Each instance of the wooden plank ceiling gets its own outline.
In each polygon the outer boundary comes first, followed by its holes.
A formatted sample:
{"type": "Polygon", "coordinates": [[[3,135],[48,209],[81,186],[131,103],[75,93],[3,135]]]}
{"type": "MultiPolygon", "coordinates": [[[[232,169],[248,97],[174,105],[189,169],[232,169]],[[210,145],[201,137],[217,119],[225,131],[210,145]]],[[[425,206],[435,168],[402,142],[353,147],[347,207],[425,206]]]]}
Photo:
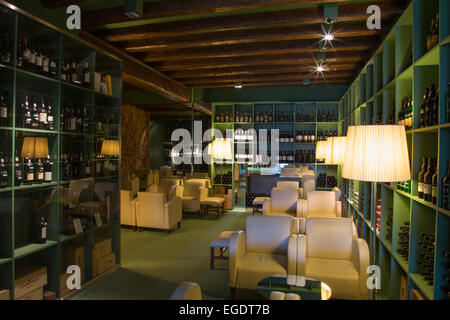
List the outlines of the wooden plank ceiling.
{"type": "MultiPolygon", "coordinates": [[[[301,84],[305,79],[313,83],[350,83],[358,73],[408,4],[408,0],[358,1],[338,0],[195,0],[145,1],[143,18],[131,20],[124,14],[123,4],[111,6],[95,7],[92,0],[71,1],[76,2],[82,7],[82,26],[83,30],[150,67],[156,74],[164,74],[165,88],[170,87],[169,78],[180,85],[177,95],[184,97],[177,102],[186,102],[182,90],[193,88],[229,87],[240,81],[243,86],[260,86],[301,84]],[[325,71],[320,76],[315,72],[316,58],[322,38],[322,25],[324,21],[323,6],[331,3],[339,5],[339,16],[334,27],[335,38],[326,54],[325,71]],[[380,5],[382,17],[382,30],[369,30],[366,25],[368,5],[380,5]]],[[[43,4],[50,8],[66,5],[64,0],[42,0],[43,4]]],[[[123,79],[139,88],[146,84],[137,83],[136,77],[128,76],[123,79]]],[[[154,76],[150,81],[157,81],[154,76]]]]}

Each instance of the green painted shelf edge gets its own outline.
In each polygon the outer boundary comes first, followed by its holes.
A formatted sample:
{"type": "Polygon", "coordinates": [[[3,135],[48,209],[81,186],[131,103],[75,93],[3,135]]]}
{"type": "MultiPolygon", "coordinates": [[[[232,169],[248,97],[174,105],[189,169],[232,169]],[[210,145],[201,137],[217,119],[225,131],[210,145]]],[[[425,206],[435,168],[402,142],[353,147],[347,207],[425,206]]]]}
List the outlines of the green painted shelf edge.
{"type": "Polygon", "coordinates": [[[59,245],[57,241],[55,241],[47,240],[46,243],[40,244],[33,243],[20,248],[15,249],[14,252],[14,258],[17,259],[25,256],[30,255],[48,248],[59,245]]]}

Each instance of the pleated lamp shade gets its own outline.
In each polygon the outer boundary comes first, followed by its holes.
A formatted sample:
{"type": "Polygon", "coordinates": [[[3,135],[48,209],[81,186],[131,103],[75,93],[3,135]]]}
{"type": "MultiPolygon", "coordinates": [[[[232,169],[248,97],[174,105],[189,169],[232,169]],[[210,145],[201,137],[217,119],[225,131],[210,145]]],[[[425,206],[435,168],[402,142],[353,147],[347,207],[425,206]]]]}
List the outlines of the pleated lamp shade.
{"type": "Polygon", "coordinates": [[[47,158],[48,156],[48,140],[47,138],[37,137],[35,139],[35,147],[34,158],[47,158]]]}
{"type": "Polygon", "coordinates": [[[35,137],[25,137],[23,143],[22,147],[21,156],[23,158],[34,158],[34,151],[35,141],[35,137]]]}
{"type": "Polygon", "coordinates": [[[25,137],[24,140],[22,148],[21,157],[26,158],[47,158],[48,156],[48,140],[47,138],[39,137],[25,137]]]}
{"type": "Polygon", "coordinates": [[[215,139],[212,143],[211,148],[211,152],[210,154],[212,158],[219,160],[231,160],[232,158],[231,143],[228,139],[215,139]]]}
{"type": "Polygon", "coordinates": [[[102,155],[117,156],[119,155],[119,141],[115,140],[103,140],[102,144],[101,153],[102,155]]]}
{"type": "Polygon", "coordinates": [[[325,160],[325,164],[336,165],[343,164],[346,149],[346,145],[347,137],[331,137],[327,139],[327,140],[329,144],[328,147],[326,154],[325,160]]]}
{"type": "Polygon", "coordinates": [[[326,156],[326,153],[327,141],[318,141],[316,147],[316,159],[320,161],[325,160],[326,156]]]}
{"type": "Polygon", "coordinates": [[[406,136],[405,127],[396,125],[371,125],[369,126],[353,126],[348,129],[347,141],[342,173],[343,178],[354,180],[370,182],[392,182],[407,181],[411,179],[409,157],[406,136]]]}

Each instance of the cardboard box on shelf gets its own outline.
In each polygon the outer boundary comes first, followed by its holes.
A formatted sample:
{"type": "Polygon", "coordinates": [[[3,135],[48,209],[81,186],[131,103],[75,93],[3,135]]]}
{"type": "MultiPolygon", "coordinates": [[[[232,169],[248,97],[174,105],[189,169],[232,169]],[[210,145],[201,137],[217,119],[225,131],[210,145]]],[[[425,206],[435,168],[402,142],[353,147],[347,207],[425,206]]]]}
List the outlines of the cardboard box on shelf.
{"type": "Polygon", "coordinates": [[[402,274],[400,277],[400,300],[407,300],[408,298],[407,282],[407,278],[406,276],[402,274]]]}
{"type": "Polygon", "coordinates": [[[0,300],[10,300],[10,290],[8,289],[3,289],[5,290],[0,290],[0,300]]]}
{"type": "Polygon", "coordinates": [[[65,274],[60,275],[60,296],[63,296],[70,292],[71,290],[68,289],[67,285],[67,281],[70,276],[70,274],[69,274],[63,273],[65,274]]]}
{"type": "Polygon", "coordinates": [[[85,261],[84,246],[70,245],[64,245],[62,251],[62,268],[63,268],[62,272],[66,274],[67,267],[71,265],[75,265],[80,267],[81,275],[81,283],[84,283],[85,277],[85,261]]]}
{"type": "Polygon", "coordinates": [[[99,258],[107,255],[111,253],[112,253],[112,240],[111,238],[107,238],[107,239],[100,241],[94,244],[94,248],[95,252],[94,259],[98,259],[99,258]]]}
{"type": "Polygon", "coordinates": [[[47,268],[43,266],[37,266],[29,265],[27,266],[19,267],[16,271],[16,276],[14,294],[15,299],[18,299],[40,288],[41,288],[47,284],[47,268]]]}
{"type": "Polygon", "coordinates": [[[101,257],[97,259],[96,268],[96,276],[97,276],[108,270],[116,265],[116,257],[115,253],[112,253],[105,256],[101,257]]]}
{"type": "Polygon", "coordinates": [[[43,287],[41,287],[37,289],[22,296],[18,298],[15,299],[18,300],[43,300],[43,287]]]}
{"type": "Polygon", "coordinates": [[[51,291],[45,291],[43,295],[44,300],[56,300],[56,293],[51,291]]]}

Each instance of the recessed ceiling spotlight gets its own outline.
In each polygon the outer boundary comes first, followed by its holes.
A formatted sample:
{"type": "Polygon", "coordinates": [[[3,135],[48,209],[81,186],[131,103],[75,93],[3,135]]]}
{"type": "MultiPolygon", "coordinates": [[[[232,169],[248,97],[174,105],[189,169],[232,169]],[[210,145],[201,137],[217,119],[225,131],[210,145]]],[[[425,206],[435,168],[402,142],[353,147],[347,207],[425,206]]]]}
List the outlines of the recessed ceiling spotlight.
{"type": "Polygon", "coordinates": [[[328,33],[323,36],[323,40],[325,41],[332,42],[330,41],[334,40],[334,34],[330,33],[328,33]]]}
{"type": "Polygon", "coordinates": [[[315,67],[316,71],[316,72],[321,73],[325,71],[325,68],[321,65],[319,65],[315,67]]]}
{"type": "Polygon", "coordinates": [[[235,82],[234,87],[234,88],[239,89],[243,88],[242,87],[242,86],[241,82],[235,82]]]}

